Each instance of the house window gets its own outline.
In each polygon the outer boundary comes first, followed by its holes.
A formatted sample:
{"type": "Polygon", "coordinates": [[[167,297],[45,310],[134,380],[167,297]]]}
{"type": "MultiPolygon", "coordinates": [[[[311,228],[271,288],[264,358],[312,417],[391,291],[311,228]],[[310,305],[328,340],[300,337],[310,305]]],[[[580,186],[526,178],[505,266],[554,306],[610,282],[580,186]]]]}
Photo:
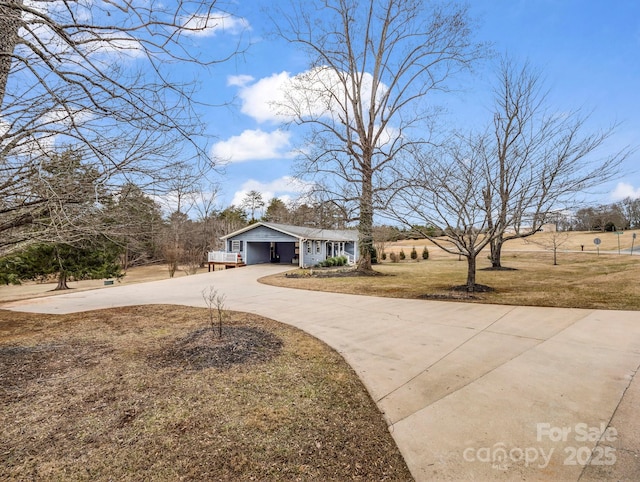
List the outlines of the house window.
{"type": "Polygon", "coordinates": [[[231,251],[234,252],[242,252],[242,241],[240,240],[232,240],[231,243],[231,251]]]}
{"type": "Polygon", "coordinates": [[[312,251],[311,245],[312,247],[312,242],[310,241],[308,241],[306,242],[307,248],[306,250],[307,254],[311,254],[311,249],[312,251]]]}
{"type": "Polygon", "coordinates": [[[322,241],[318,240],[316,242],[316,254],[320,254],[321,252],[321,242],[322,241]]]}

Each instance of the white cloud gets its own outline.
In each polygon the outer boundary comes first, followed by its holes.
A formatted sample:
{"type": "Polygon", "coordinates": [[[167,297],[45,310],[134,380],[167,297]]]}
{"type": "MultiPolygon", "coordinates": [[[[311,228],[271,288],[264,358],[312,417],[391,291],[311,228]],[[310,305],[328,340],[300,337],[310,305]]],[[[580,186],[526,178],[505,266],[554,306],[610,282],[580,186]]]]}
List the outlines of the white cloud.
{"type": "Polygon", "coordinates": [[[250,24],[246,19],[233,16],[223,12],[212,12],[207,15],[193,15],[182,19],[182,25],[185,29],[184,32],[190,35],[204,37],[210,37],[214,36],[219,32],[227,33],[232,35],[236,35],[250,29],[250,24]]]}
{"type": "Polygon", "coordinates": [[[258,129],[256,130],[246,130],[239,135],[217,143],[213,145],[211,152],[212,156],[224,162],[235,163],[254,160],[292,158],[292,153],[288,151],[290,144],[290,132],[279,130],[268,132],[258,129]]]}
{"type": "Polygon", "coordinates": [[[630,184],[623,182],[619,182],[611,194],[611,198],[615,201],[619,201],[628,197],[633,198],[640,198],[640,187],[635,188],[630,184]]]}
{"type": "Polygon", "coordinates": [[[232,75],[227,78],[227,86],[236,86],[243,87],[254,80],[254,77],[250,75],[232,75]]]}
{"type": "Polygon", "coordinates": [[[291,78],[289,72],[282,72],[261,79],[249,86],[245,75],[245,83],[241,85],[239,96],[242,101],[241,111],[259,122],[265,122],[269,121],[276,122],[284,120],[278,114],[278,109],[277,105],[284,102],[284,93],[287,85],[289,85],[291,78]]]}
{"type": "MultiPolygon", "coordinates": [[[[252,84],[253,79],[248,76],[237,76],[228,78],[228,85],[240,86],[239,96],[242,101],[241,111],[259,122],[278,122],[296,117],[330,117],[336,114],[343,116],[345,111],[351,113],[351,105],[347,100],[344,84],[350,85],[349,79],[340,79],[334,70],[323,67],[319,67],[293,76],[285,71],[260,79],[252,84]]],[[[373,77],[368,73],[364,73],[361,82],[362,109],[366,111],[369,107],[370,92],[373,87],[373,77]]],[[[378,101],[388,89],[386,85],[380,84],[377,91],[378,101]]]]}
{"type": "Polygon", "coordinates": [[[261,193],[266,207],[273,197],[277,197],[286,203],[290,203],[294,199],[307,192],[311,189],[311,184],[290,176],[284,176],[269,182],[262,182],[251,179],[243,183],[240,189],[234,193],[232,204],[238,206],[242,203],[247,193],[253,190],[257,191],[261,193]]]}

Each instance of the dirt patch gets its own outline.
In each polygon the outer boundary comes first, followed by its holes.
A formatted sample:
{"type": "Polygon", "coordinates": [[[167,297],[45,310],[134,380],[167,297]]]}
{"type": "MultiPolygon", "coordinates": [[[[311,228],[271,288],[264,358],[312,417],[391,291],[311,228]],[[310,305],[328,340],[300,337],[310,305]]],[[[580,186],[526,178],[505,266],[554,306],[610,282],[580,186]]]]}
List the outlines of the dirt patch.
{"type": "Polygon", "coordinates": [[[468,291],[468,287],[465,283],[465,285],[457,285],[452,287],[451,290],[455,292],[472,293],[491,293],[496,291],[495,288],[486,285],[480,284],[474,284],[474,291],[470,292],[468,291]]]}
{"type": "Polygon", "coordinates": [[[500,266],[502,267],[495,267],[491,266],[489,267],[482,268],[478,271],[516,271],[519,269],[510,267],[506,267],[500,266]]]}
{"type": "Polygon", "coordinates": [[[180,366],[188,369],[199,370],[206,368],[212,368],[227,369],[234,365],[248,363],[256,363],[268,361],[279,353],[282,347],[282,340],[273,334],[255,327],[239,326],[223,327],[221,339],[218,336],[217,329],[206,328],[198,329],[175,341],[168,348],[150,356],[150,362],[159,364],[161,366],[180,366]]]}

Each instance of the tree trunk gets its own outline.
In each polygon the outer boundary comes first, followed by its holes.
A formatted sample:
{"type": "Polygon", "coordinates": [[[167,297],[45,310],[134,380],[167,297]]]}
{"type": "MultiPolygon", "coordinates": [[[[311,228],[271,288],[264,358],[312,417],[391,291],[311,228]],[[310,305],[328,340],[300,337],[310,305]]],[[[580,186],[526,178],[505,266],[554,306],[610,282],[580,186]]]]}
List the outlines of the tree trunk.
{"type": "Polygon", "coordinates": [[[490,253],[491,258],[492,268],[501,268],[501,251],[503,243],[502,238],[497,238],[492,240],[490,244],[491,254],[490,253]]]}
{"type": "Polygon", "coordinates": [[[373,201],[372,174],[370,169],[363,169],[362,193],[361,194],[358,232],[359,230],[359,246],[360,256],[357,268],[358,271],[372,271],[371,256],[374,249],[373,240],[373,201]]]}
{"type": "Polygon", "coordinates": [[[474,292],[476,284],[476,261],[477,253],[474,253],[467,256],[468,267],[467,278],[466,284],[468,292],[474,292]]]}
{"type": "Polygon", "coordinates": [[[59,273],[58,278],[58,282],[57,287],[53,290],[55,291],[62,290],[66,290],[70,289],[67,284],[67,275],[66,271],[62,270],[59,273]]]}
{"type": "Polygon", "coordinates": [[[12,62],[12,55],[19,39],[19,29],[22,24],[21,13],[22,0],[10,0],[3,5],[0,5],[0,106],[2,104],[12,62]]]}

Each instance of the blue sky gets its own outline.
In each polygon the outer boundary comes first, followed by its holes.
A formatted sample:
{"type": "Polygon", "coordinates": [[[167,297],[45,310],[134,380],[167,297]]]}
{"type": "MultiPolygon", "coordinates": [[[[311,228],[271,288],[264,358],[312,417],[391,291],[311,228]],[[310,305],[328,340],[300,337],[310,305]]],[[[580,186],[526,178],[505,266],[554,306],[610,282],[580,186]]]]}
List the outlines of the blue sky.
{"type": "MultiPolygon", "coordinates": [[[[471,0],[471,14],[477,21],[476,40],[491,42],[496,53],[508,52],[516,60],[528,61],[542,71],[553,107],[559,110],[580,108],[592,113],[589,128],[605,128],[616,122],[622,123],[606,146],[613,152],[627,145],[640,145],[640,2],[634,0],[471,0]]],[[[212,68],[206,78],[200,78],[203,88],[202,95],[209,103],[218,104],[233,101],[227,107],[207,108],[204,114],[210,136],[215,136],[211,153],[227,160],[225,172],[219,179],[221,187],[218,200],[221,208],[240,201],[248,190],[259,190],[267,201],[274,196],[286,199],[294,198],[305,186],[292,181],[292,150],[297,138],[295,128],[283,129],[265,106],[282,80],[306,70],[308,60],[294,47],[267,35],[271,27],[262,9],[272,2],[252,0],[238,0],[233,10],[253,42],[246,54],[212,68]]],[[[438,100],[449,110],[445,121],[454,127],[480,127],[489,118],[491,62],[480,65],[474,76],[458,80],[459,92],[438,100]]],[[[640,151],[626,161],[624,177],[603,187],[595,202],[612,202],[627,196],[640,197],[640,151]]],[[[233,42],[235,29],[229,27],[224,31],[199,39],[204,49],[217,49],[222,42],[233,42]]]]}

